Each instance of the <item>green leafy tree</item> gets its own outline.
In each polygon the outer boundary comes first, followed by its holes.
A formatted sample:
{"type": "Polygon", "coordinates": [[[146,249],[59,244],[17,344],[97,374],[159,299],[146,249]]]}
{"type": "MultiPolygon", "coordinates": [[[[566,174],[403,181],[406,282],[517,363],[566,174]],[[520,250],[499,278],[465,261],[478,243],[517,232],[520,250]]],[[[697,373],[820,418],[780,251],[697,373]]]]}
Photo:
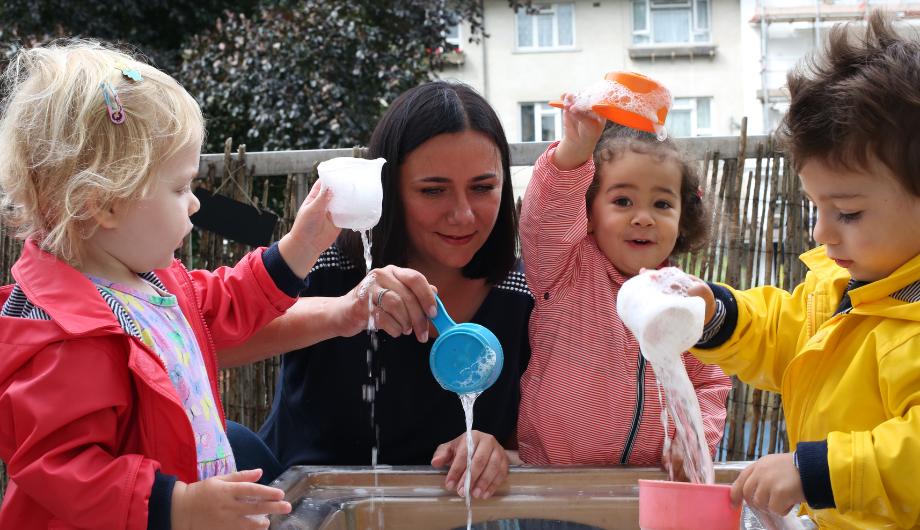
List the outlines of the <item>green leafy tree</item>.
{"type": "Polygon", "coordinates": [[[389,102],[405,90],[431,78],[442,65],[442,53],[451,47],[444,39],[450,26],[466,19],[473,27],[473,39],[482,37],[482,5],[478,0],[359,0],[336,2],[325,0],[301,0],[263,9],[252,18],[234,13],[220,20],[213,31],[192,38],[183,53],[181,80],[202,105],[209,122],[208,151],[220,151],[226,136],[246,144],[249,150],[338,147],[365,144],[375,124],[389,102]]]}
{"type": "Polygon", "coordinates": [[[59,37],[80,36],[130,44],[152,59],[163,69],[173,72],[178,68],[181,45],[189,36],[211,28],[224,12],[253,13],[260,4],[260,0],[121,0],[108,2],[95,0],[17,0],[0,2],[0,40],[5,41],[4,50],[9,57],[22,43],[28,46],[59,37]]]}

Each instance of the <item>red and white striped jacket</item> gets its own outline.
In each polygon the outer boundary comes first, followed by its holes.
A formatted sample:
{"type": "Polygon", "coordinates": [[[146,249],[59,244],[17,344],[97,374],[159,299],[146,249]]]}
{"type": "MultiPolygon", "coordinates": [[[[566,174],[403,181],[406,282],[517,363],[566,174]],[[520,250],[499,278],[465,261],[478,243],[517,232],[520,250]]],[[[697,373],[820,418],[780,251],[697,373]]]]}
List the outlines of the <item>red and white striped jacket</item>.
{"type": "MultiPolygon", "coordinates": [[[[593,160],[571,171],[559,171],[551,161],[556,144],[551,145],[537,162],[523,202],[521,233],[526,279],[537,301],[530,320],[531,360],[521,382],[522,397],[518,427],[519,456],[527,464],[612,464],[657,465],[661,462],[664,436],[657,384],[651,367],[639,353],[639,346],[616,312],[616,294],[627,277],[620,273],[599,249],[593,236],[588,234],[585,195],[595,170],[593,160]]],[[[731,386],[730,379],[715,365],[704,365],[687,352],[682,356],[701,405],[706,439],[713,454],[722,436],[726,414],[725,401],[731,386]]],[[[673,421],[669,423],[669,438],[674,436],[673,421]]]]}

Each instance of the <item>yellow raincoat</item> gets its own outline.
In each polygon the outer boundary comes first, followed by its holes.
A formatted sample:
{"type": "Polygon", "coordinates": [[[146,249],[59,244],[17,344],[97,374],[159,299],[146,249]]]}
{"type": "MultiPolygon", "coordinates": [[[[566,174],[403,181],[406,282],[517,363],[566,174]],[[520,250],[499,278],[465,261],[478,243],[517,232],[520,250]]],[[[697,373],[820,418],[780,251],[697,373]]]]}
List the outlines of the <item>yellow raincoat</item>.
{"type": "Polygon", "coordinates": [[[853,310],[833,316],[851,276],[827,257],[823,246],[802,254],[801,259],[811,270],[792,294],[772,286],[741,291],[729,288],[738,302],[738,320],[733,335],[718,348],[691,350],[703,362],[717,364],[728,373],[762,389],[781,393],[791,447],[801,441],[828,441],[828,464],[836,509],[808,511],[821,528],[867,529],[920,528],[920,255],[911,259],[888,277],[849,291],[853,310]]]}

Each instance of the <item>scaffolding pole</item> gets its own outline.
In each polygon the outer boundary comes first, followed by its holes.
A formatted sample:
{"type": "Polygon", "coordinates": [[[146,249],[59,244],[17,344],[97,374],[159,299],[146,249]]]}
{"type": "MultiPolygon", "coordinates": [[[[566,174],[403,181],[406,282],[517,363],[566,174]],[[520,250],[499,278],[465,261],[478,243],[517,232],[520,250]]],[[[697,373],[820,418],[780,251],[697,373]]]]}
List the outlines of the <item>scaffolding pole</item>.
{"type": "Polygon", "coordinates": [[[768,37],[769,23],[766,16],[765,0],[757,0],[760,5],[761,17],[760,23],[761,29],[761,93],[763,118],[762,133],[769,134],[772,128],[770,122],[770,101],[769,90],[767,84],[768,58],[768,37]]]}

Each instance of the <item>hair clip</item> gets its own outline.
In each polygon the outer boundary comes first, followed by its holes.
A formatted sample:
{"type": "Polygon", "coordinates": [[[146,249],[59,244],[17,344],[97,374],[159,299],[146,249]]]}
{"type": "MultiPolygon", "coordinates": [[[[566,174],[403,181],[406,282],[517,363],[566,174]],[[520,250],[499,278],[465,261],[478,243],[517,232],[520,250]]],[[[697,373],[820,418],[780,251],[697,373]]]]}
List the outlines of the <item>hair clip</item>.
{"type": "Polygon", "coordinates": [[[115,68],[119,69],[123,76],[133,81],[142,81],[143,79],[142,75],[137,69],[128,67],[123,63],[116,63],[115,68]]]}
{"type": "Polygon", "coordinates": [[[125,110],[116,91],[109,82],[101,82],[100,86],[103,95],[106,108],[111,121],[115,124],[120,124],[124,123],[126,116],[125,110]]]}
{"type": "Polygon", "coordinates": [[[697,187],[695,194],[697,198],[702,200],[703,198],[704,193],[702,187],[697,187]]]}

